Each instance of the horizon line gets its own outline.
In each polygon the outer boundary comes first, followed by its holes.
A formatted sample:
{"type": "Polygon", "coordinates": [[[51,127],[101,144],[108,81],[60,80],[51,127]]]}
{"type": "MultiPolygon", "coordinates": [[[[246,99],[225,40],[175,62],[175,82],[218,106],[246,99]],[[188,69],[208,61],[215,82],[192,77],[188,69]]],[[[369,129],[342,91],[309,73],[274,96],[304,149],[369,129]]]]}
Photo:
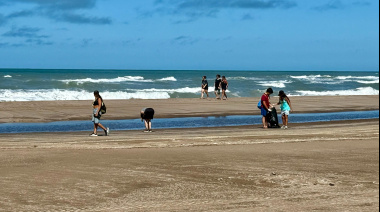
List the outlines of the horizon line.
{"type": "Polygon", "coordinates": [[[106,69],[100,68],[0,68],[0,71],[9,70],[62,70],[99,70],[120,71],[231,71],[252,72],[379,72],[379,70],[269,70],[271,69],[265,70],[252,70],[240,69],[242,70],[236,69],[225,69],[227,70],[219,69],[122,69],[104,68],[106,69]]]}

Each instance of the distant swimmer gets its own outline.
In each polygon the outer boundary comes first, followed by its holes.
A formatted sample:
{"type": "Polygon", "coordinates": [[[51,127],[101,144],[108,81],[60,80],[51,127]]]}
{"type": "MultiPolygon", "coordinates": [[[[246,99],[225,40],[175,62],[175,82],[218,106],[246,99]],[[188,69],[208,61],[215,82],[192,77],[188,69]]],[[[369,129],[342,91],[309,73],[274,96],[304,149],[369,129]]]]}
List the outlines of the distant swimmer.
{"type": "Polygon", "coordinates": [[[109,128],[106,128],[101,124],[100,123],[101,116],[106,112],[106,108],[102,97],[100,96],[99,91],[94,91],[95,102],[94,100],[93,105],[92,121],[94,124],[94,130],[92,134],[90,136],[94,137],[98,136],[97,132],[97,128],[99,127],[103,129],[106,137],[107,136],[108,136],[110,131],[109,128]]]}
{"type": "Polygon", "coordinates": [[[152,129],[152,125],[151,121],[154,117],[155,112],[153,108],[145,108],[141,110],[141,120],[144,121],[145,125],[145,129],[146,128],[144,132],[153,132],[152,129]]]}

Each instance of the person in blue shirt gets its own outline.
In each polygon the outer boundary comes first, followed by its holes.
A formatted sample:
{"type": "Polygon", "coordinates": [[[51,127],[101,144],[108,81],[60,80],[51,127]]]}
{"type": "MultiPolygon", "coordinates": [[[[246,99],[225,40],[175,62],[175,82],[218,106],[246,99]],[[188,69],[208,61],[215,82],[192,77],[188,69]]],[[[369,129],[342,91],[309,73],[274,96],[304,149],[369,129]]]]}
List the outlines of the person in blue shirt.
{"type": "Polygon", "coordinates": [[[279,99],[278,106],[279,104],[281,108],[281,112],[283,124],[282,129],[288,129],[288,125],[290,112],[293,112],[292,106],[291,102],[289,98],[283,90],[282,89],[279,93],[279,99]]]}

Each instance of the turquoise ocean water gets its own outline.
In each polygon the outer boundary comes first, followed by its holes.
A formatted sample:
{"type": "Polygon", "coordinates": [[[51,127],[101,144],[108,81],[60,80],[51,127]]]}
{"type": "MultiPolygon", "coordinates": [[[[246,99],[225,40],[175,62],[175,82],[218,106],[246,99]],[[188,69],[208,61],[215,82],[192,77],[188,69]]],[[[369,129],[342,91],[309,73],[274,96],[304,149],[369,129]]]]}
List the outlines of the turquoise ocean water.
{"type": "Polygon", "coordinates": [[[93,90],[99,90],[105,99],[157,99],[180,98],[195,98],[200,97],[200,87],[203,74],[207,76],[210,86],[212,92],[216,74],[225,75],[229,83],[229,97],[259,97],[268,87],[272,87],[276,92],[283,90],[291,96],[361,95],[379,95],[379,72],[301,72],[283,71],[279,72],[269,71],[203,71],[127,70],[49,70],[27,69],[0,69],[0,101],[45,101],[68,100],[93,100],[93,90]]]}

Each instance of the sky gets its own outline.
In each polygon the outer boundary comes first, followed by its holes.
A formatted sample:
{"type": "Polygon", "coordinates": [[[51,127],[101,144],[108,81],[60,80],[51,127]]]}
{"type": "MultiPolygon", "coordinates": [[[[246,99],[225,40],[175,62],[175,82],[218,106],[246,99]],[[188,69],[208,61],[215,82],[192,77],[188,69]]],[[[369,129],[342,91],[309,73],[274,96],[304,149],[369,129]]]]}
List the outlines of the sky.
{"type": "Polygon", "coordinates": [[[0,0],[0,68],[84,69],[127,69],[172,70],[269,70],[300,71],[379,71],[379,1],[370,0],[185,0],[0,0]]]}

